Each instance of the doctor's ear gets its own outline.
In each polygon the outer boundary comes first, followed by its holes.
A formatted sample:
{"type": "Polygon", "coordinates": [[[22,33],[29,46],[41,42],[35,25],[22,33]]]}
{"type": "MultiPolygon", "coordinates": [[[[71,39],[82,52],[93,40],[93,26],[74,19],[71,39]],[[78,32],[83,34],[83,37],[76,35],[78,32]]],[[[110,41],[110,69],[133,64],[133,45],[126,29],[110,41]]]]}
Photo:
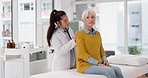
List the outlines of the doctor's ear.
{"type": "Polygon", "coordinates": [[[57,22],[57,25],[61,25],[61,22],[57,22]]]}

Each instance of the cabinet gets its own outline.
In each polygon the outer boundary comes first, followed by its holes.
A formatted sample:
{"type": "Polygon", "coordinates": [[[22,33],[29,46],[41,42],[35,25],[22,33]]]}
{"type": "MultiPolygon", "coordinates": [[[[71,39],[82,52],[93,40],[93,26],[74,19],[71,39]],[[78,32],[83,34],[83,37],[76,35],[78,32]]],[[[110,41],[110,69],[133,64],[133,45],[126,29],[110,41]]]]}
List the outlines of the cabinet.
{"type": "Polygon", "coordinates": [[[18,60],[15,60],[11,61],[13,60],[9,61],[5,61],[5,78],[23,78],[23,62],[22,61],[24,60],[20,59],[16,59],[18,60]]]}
{"type": "Polygon", "coordinates": [[[3,50],[5,51],[5,58],[4,62],[5,66],[4,65],[5,69],[5,78],[29,78],[30,74],[31,75],[47,72],[48,68],[48,63],[47,48],[34,48],[32,49],[7,49],[3,50]]]}
{"type": "Polygon", "coordinates": [[[12,35],[11,26],[11,0],[1,0],[0,3],[0,16],[1,14],[0,19],[0,35],[1,33],[0,38],[0,47],[7,47],[5,45],[8,40],[11,40],[12,35]]]}
{"type": "Polygon", "coordinates": [[[0,78],[2,78],[2,62],[0,57],[0,78]]]}

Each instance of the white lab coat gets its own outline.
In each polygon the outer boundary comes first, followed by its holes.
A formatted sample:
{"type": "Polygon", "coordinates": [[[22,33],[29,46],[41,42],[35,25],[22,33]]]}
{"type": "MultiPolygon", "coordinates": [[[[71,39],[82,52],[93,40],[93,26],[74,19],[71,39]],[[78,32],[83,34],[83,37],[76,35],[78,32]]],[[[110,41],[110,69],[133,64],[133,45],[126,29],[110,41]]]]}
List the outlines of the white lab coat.
{"type": "MultiPolygon", "coordinates": [[[[65,70],[70,69],[70,50],[76,46],[74,45],[76,45],[74,40],[73,39],[69,41],[68,37],[64,33],[62,29],[58,28],[54,34],[52,36],[51,41],[51,45],[54,49],[54,56],[52,66],[52,71],[54,71],[65,70]]],[[[69,33],[72,38],[74,37],[74,34],[71,28],[69,26],[69,33]]]]}

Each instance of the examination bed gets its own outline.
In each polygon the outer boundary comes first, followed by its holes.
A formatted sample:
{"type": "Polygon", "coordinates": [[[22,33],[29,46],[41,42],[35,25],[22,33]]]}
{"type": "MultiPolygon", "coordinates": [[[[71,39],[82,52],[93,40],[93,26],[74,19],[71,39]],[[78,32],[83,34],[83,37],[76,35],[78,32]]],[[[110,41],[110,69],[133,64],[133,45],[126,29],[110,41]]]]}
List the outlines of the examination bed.
{"type": "MultiPolygon", "coordinates": [[[[108,61],[109,61],[111,65],[116,66],[120,68],[123,74],[124,78],[138,78],[136,77],[145,78],[141,76],[147,73],[148,73],[148,58],[141,57],[139,56],[129,55],[125,54],[127,55],[116,55],[108,57],[108,61]]],[[[88,74],[84,74],[78,73],[76,69],[72,69],[70,70],[58,71],[54,72],[50,72],[34,75],[32,75],[31,78],[108,78],[103,75],[88,74]]]]}
{"type": "MultiPolygon", "coordinates": [[[[45,73],[31,76],[31,78],[108,78],[102,75],[87,74],[82,74],[77,72],[76,69],[71,69],[73,70],[66,70],[62,71],[50,72],[45,73]]],[[[148,65],[140,66],[141,67],[128,66],[118,65],[114,65],[120,67],[124,76],[124,78],[135,78],[145,74],[146,73],[148,73],[148,65]]]]}

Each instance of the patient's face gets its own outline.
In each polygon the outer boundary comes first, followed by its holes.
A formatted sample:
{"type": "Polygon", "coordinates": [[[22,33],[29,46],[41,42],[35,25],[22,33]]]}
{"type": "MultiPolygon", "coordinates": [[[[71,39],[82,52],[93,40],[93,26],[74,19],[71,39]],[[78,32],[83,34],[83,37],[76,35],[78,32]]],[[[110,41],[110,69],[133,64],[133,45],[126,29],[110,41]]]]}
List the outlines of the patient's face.
{"type": "Polygon", "coordinates": [[[83,21],[85,25],[85,26],[90,27],[92,27],[95,23],[95,16],[93,14],[89,13],[88,12],[88,16],[86,18],[85,17],[83,21]]]}
{"type": "Polygon", "coordinates": [[[64,15],[63,17],[62,15],[62,20],[60,20],[60,26],[63,28],[68,28],[69,26],[69,20],[67,16],[68,15],[64,15]]]}

